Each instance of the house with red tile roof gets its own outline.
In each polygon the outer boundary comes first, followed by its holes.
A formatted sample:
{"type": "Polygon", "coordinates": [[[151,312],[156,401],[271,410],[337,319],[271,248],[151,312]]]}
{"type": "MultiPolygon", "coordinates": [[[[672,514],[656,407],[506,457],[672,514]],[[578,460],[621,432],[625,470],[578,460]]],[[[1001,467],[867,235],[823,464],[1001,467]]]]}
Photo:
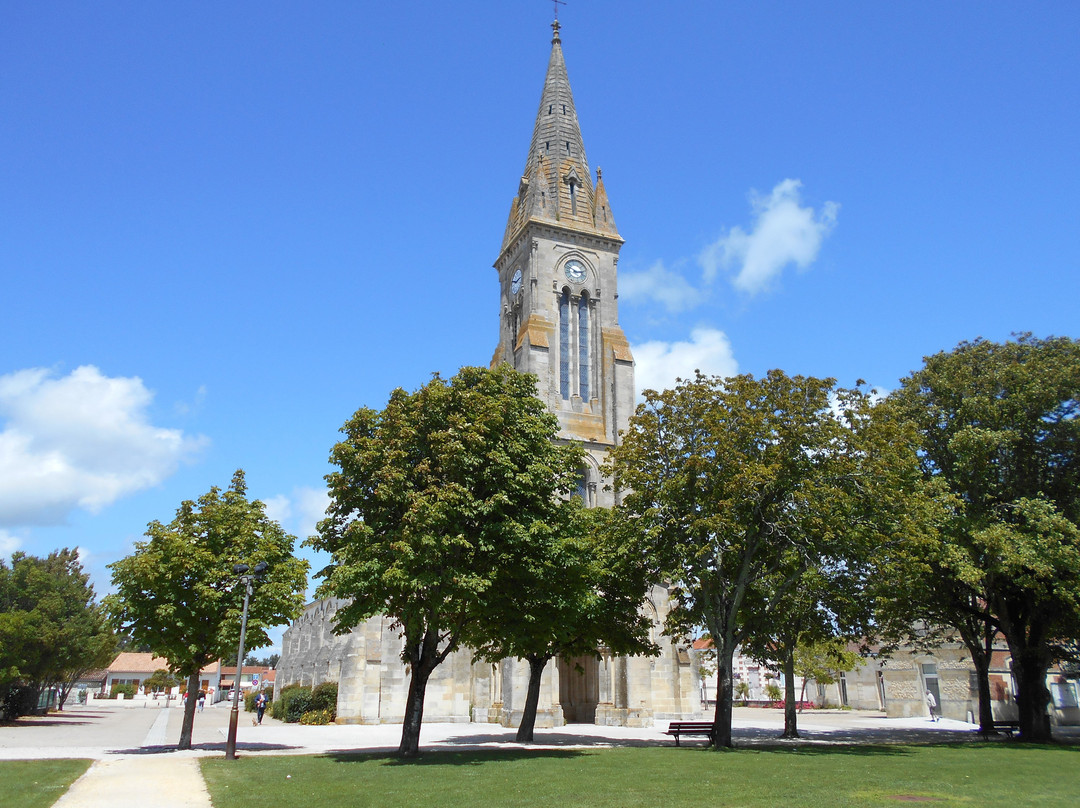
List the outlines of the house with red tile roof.
{"type": "MultiPolygon", "coordinates": [[[[107,695],[115,684],[130,684],[136,687],[137,692],[142,693],[143,682],[153,675],[155,671],[162,669],[169,670],[169,664],[167,660],[149,653],[135,652],[120,652],[108,668],[102,692],[107,695]]],[[[201,689],[207,693],[208,698],[212,703],[220,699],[221,689],[221,666],[218,661],[201,670],[200,681],[201,689]]]]}

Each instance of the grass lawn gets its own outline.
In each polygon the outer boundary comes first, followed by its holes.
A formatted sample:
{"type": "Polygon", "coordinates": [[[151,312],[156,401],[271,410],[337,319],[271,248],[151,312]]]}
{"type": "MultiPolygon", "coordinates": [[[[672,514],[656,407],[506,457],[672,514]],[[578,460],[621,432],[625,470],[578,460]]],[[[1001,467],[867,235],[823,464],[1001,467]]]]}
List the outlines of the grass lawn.
{"type": "Polygon", "coordinates": [[[48,808],[65,792],[69,785],[89,768],[91,761],[75,759],[52,759],[54,760],[0,761],[0,804],[5,808],[48,808]]]}
{"type": "Polygon", "coordinates": [[[215,808],[249,808],[253,805],[286,805],[290,808],[325,808],[329,806],[430,806],[439,808],[493,806],[561,806],[678,808],[708,806],[873,806],[925,801],[944,806],[1035,806],[1080,804],[1080,747],[1030,746],[1008,743],[963,744],[935,746],[869,746],[750,749],[716,752],[703,748],[630,748],[595,750],[513,750],[478,752],[431,752],[408,764],[391,757],[358,755],[247,757],[232,761],[206,758],[200,762],[215,808]]]}

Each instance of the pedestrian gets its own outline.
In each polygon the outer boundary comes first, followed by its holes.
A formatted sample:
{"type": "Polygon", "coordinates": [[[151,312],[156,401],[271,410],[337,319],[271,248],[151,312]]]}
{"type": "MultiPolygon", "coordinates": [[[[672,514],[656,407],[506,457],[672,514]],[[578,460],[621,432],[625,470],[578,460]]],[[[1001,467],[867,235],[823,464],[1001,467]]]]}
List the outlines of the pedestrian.
{"type": "Polygon", "coordinates": [[[264,692],[260,692],[257,697],[255,703],[257,711],[257,723],[261,725],[268,700],[264,692]]]}
{"type": "Polygon", "coordinates": [[[204,691],[200,690],[198,694],[198,711],[201,712],[203,711],[205,704],[206,695],[204,691]]]}
{"type": "Polygon", "coordinates": [[[929,689],[927,689],[924,698],[928,708],[932,723],[938,720],[940,716],[935,716],[935,710],[937,707],[937,701],[933,694],[929,689]]]}

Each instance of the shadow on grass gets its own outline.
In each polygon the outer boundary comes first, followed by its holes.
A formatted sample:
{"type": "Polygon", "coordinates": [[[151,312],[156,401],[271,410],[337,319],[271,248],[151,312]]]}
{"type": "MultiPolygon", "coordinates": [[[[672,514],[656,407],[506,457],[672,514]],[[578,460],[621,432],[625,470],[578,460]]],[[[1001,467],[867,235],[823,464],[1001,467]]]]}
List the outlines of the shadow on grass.
{"type": "MultiPolygon", "coordinates": [[[[121,749],[110,749],[106,751],[111,755],[148,755],[169,754],[179,751],[176,744],[165,744],[161,745],[152,745],[121,749]]],[[[244,752],[282,752],[302,748],[294,745],[269,743],[238,743],[236,747],[237,756],[244,752]]],[[[189,750],[204,751],[219,751],[224,755],[226,747],[225,741],[217,743],[210,743],[192,744],[189,750]]]]}
{"type": "Polygon", "coordinates": [[[389,766],[449,766],[453,767],[482,765],[486,764],[541,759],[571,759],[587,754],[590,750],[582,749],[492,749],[465,751],[441,750],[435,749],[430,751],[422,751],[418,757],[405,759],[400,757],[395,753],[373,753],[351,752],[345,750],[329,752],[319,756],[339,763],[355,763],[374,762],[389,766]]]}
{"type": "Polygon", "coordinates": [[[439,743],[443,746],[488,746],[494,744],[505,745],[510,744],[519,751],[544,751],[541,747],[578,747],[601,748],[630,747],[658,747],[667,745],[664,741],[655,739],[623,739],[600,735],[591,735],[583,733],[565,734],[536,732],[532,745],[517,743],[512,737],[505,734],[485,733],[458,736],[445,739],[439,743]]]}

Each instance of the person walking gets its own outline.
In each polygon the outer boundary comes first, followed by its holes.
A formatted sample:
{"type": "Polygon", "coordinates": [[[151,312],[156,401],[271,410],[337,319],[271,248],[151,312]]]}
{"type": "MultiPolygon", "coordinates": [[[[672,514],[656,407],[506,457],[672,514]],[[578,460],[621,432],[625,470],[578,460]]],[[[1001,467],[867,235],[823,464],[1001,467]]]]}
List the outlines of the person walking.
{"type": "Polygon", "coordinates": [[[268,700],[264,692],[260,692],[255,700],[255,704],[257,712],[257,723],[261,725],[268,700]]]}
{"type": "Polygon", "coordinates": [[[928,708],[932,723],[938,721],[940,717],[935,715],[935,710],[937,707],[937,703],[936,699],[931,691],[927,688],[924,698],[928,708]]]}
{"type": "Polygon", "coordinates": [[[198,701],[197,708],[199,712],[203,711],[205,704],[206,695],[204,691],[200,690],[198,694],[198,701]]]}

